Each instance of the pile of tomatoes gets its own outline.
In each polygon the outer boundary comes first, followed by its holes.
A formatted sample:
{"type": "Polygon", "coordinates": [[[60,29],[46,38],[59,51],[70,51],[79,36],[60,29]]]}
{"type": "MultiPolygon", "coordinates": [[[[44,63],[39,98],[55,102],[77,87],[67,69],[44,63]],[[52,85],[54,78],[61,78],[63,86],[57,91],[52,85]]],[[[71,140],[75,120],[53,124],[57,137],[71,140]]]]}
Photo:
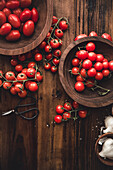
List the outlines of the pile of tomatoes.
{"type": "Polygon", "coordinates": [[[37,23],[39,14],[36,8],[32,8],[31,11],[29,8],[25,8],[31,5],[31,1],[28,0],[26,3],[26,0],[21,1],[15,0],[11,0],[6,2],[6,4],[4,0],[2,0],[2,6],[0,3],[0,34],[1,36],[5,36],[5,39],[8,41],[14,41],[18,40],[21,36],[21,34],[23,34],[28,37],[29,35],[30,37],[33,33],[35,28],[35,24],[37,23]]]}
{"type": "Polygon", "coordinates": [[[74,58],[72,60],[72,67],[71,72],[75,77],[76,81],[75,86],[76,91],[81,92],[85,89],[85,84],[86,86],[86,87],[91,88],[94,86],[96,86],[96,82],[102,80],[104,78],[108,77],[113,69],[113,60],[109,61],[101,54],[96,53],[95,50],[95,44],[92,42],[88,42],[90,43],[86,44],[86,48],[85,46],[84,49],[79,48],[79,49],[76,53],[74,58]]]}
{"type": "Polygon", "coordinates": [[[73,101],[72,104],[69,102],[65,102],[63,106],[61,105],[57,105],[56,108],[56,112],[58,114],[54,117],[54,121],[59,124],[60,123],[64,121],[68,121],[70,119],[76,120],[78,117],[83,118],[85,118],[87,115],[87,110],[82,110],[84,109],[80,108],[80,105],[75,101],[73,101]]]}

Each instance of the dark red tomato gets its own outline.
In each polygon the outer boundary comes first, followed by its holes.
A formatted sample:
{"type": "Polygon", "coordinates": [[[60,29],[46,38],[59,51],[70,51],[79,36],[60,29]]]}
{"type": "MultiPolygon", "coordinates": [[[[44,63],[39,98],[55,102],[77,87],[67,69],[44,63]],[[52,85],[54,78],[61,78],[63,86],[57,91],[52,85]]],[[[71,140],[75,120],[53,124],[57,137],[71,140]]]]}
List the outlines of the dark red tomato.
{"type": "Polygon", "coordinates": [[[31,11],[31,18],[34,23],[36,23],[38,20],[39,16],[38,12],[36,8],[33,8],[31,11]]]}
{"type": "Polygon", "coordinates": [[[20,26],[20,20],[18,16],[14,14],[10,14],[8,17],[8,20],[11,25],[15,28],[19,28],[20,26]]]}
{"type": "Polygon", "coordinates": [[[109,68],[112,72],[113,70],[113,61],[112,59],[109,63],[109,68]]]}
{"type": "Polygon", "coordinates": [[[109,76],[110,72],[108,69],[106,69],[102,71],[103,76],[105,77],[109,76]]]}
{"type": "Polygon", "coordinates": [[[104,57],[103,62],[107,62],[106,61],[108,62],[109,61],[105,58],[104,57]]]}
{"type": "Polygon", "coordinates": [[[25,54],[27,59],[33,58],[32,57],[32,52],[29,52],[25,54]]]}
{"type": "Polygon", "coordinates": [[[89,77],[94,77],[96,74],[96,69],[94,68],[90,68],[87,73],[89,77]]]}
{"type": "Polygon", "coordinates": [[[73,73],[71,74],[78,75],[79,71],[79,67],[73,67],[71,72],[73,73]]]}
{"type": "Polygon", "coordinates": [[[27,68],[23,68],[25,69],[22,69],[22,74],[23,72],[26,76],[27,74],[27,68]]]}
{"type": "Polygon", "coordinates": [[[48,32],[45,39],[47,41],[50,37],[51,36],[50,32],[48,32]]]}
{"type": "Polygon", "coordinates": [[[55,35],[59,38],[61,38],[63,35],[63,31],[60,29],[55,29],[55,35]]]}
{"type": "Polygon", "coordinates": [[[7,18],[11,13],[11,10],[7,8],[5,8],[4,7],[3,12],[7,18]]]}
{"type": "Polygon", "coordinates": [[[100,71],[101,70],[103,69],[103,64],[100,62],[96,62],[94,66],[96,70],[100,71]]]}
{"type": "Polygon", "coordinates": [[[0,78],[4,77],[3,76],[3,72],[4,71],[0,70],[0,78]]]}
{"type": "Polygon", "coordinates": [[[27,8],[28,9],[24,9],[20,15],[20,19],[22,23],[23,22],[28,21],[31,17],[31,11],[27,8]]]}
{"type": "Polygon", "coordinates": [[[24,24],[23,29],[23,34],[26,36],[31,36],[33,34],[34,30],[34,22],[31,20],[29,20],[24,24]]]}
{"type": "Polygon", "coordinates": [[[79,107],[79,103],[78,103],[75,101],[73,101],[72,105],[74,109],[78,109],[79,107]]]}
{"type": "Polygon", "coordinates": [[[64,120],[67,120],[71,118],[71,114],[67,112],[63,113],[63,116],[62,116],[64,120]]]}
{"type": "Polygon", "coordinates": [[[88,59],[92,61],[95,61],[96,59],[96,53],[92,52],[89,52],[88,55],[88,59]]]}
{"type": "Polygon", "coordinates": [[[35,61],[41,61],[42,59],[42,55],[40,53],[36,53],[35,56],[35,61]]]}
{"type": "Polygon", "coordinates": [[[5,0],[1,0],[0,3],[0,11],[4,8],[6,3],[5,4],[5,0]]]}
{"type": "Polygon", "coordinates": [[[15,75],[14,72],[10,71],[9,71],[5,74],[5,78],[10,81],[10,80],[14,80],[15,79],[15,75]]]}
{"type": "Polygon", "coordinates": [[[88,58],[88,52],[85,50],[80,50],[77,54],[79,59],[83,60],[87,58],[88,58]]]}
{"type": "Polygon", "coordinates": [[[58,48],[59,47],[59,43],[57,39],[52,39],[50,42],[51,47],[54,49],[58,48]]]}
{"type": "Polygon", "coordinates": [[[25,90],[23,90],[19,92],[18,95],[19,97],[24,98],[27,96],[27,91],[25,90]]]}
{"type": "Polygon", "coordinates": [[[45,48],[45,52],[49,53],[53,50],[52,49],[50,45],[46,45],[45,48]]]}
{"type": "Polygon", "coordinates": [[[89,42],[86,46],[86,50],[89,52],[91,52],[95,50],[95,44],[91,42],[89,42]]]}
{"type": "Polygon", "coordinates": [[[20,61],[25,61],[26,59],[26,55],[24,54],[20,55],[18,57],[19,62],[20,61]]]}
{"type": "Polygon", "coordinates": [[[39,72],[37,72],[36,75],[36,80],[40,82],[43,80],[43,75],[39,72]]]}
{"type": "Polygon", "coordinates": [[[3,88],[6,90],[8,90],[10,88],[12,84],[9,82],[4,82],[3,84],[3,88]]]}
{"type": "Polygon", "coordinates": [[[77,51],[75,55],[75,57],[79,57],[78,56],[79,51],[77,51]]]}
{"type": "Polygon", "coordinates": [[[84,82],[77,82],[76,81],[75,86],[76,91],[81,92],[85,89],[85,87],[83,83],[84,82]]]}
{"type": "Polygon", "coordinates": [[[52,25],[56,23],[57,23],[58,19],[56,16],[53,16],[52,25]]]}
{"type": "Polygon", "coordinates": [[[46,41],[43,41],[39,46],[40,49],[44,49],[46,45],[46,41]]]}
{"type": "Polygon", "coordinates": [[[57,57],[60,57],[61,55],[61,50],[57,49],[54,51],[54,55],[57,57]]]}
{"type": "Polygon", "coordinates": [[[21,83],[16,83],[15,86],[15,90],[18,92],[22,91],[24,89],[24,85],[21,83]]]}
{"type": "Polygon", "coordinates": [[[0,80],[0,88],[2,85],[2,80],[0,80]]]}
{"type": "Polygon", "coordinates": [[[97,54],[96,61],[99,62],[103,62],[104,56],[101,54],[97,54]]]}
{"type": "Polygon", "coordinates": [[[84,69],[90,69],[92,66],[92,62],[88,59],[87,59],[83,61],[83,65],[82,65],[84,69]]]}
{"type": "Polygon", "coordinates": [[[62,20],[61,22],[60,20],[59,27],[59,28],[63,30],[63,31],[67,29],[68,27],[68,23],[66,21],[62,20]]]}
{"type": "Polygon", "coordinates": [[[60,115],[56,115],[54,119],[55,122],[59,124],[60,123],[62,122],[62,116],[60,115]]]}
{"type": "Polygon", "coordinates": [[[80,71],[81,76],[85,77],[83,78],[87,77],[87,73],[85,69],[83,67],[80,71]]]}
{"type": "Polygon", "coordinates": [[[80,110],[78,113],[79,117],[81,118],[85,118],[87,115],[87,111],[85,110],[80,110]]]}
{"type": "Polygon", "coordinates": [[[2,26],[5,22],[6,24],[6,18],[5,14],[1,11],[0,12],[0,26],[2,26]]]}
{"type": "Polygon", "coordinates": [[[14,86],[13,85],[10,89],[11,94],[16,95],[17,93],[17,91],[16,91],[14,86]]]}
{"type": "Polygon", "coordinates": [[[63,43],[61,39],[58,39],[59,45],[59,47],[61,47],[63,43]]]}
{"type": "Polygon", "coordinates": [[[109,65],[108,61],[104,61],[103,64],[103,69],[108,69],[109,65]]]}
{"type": "Polygon", "coordinates": [[[92,88],[94,85],[94,80],[87,79],[89,80],[86,81],[86,85],[88,88],[92,88]]]}
{"type": "Polygon", "coordinates": [[[53,62],[54,65],[58,65],[60,61],[59,59],[55,58],[54,58],[52,62],[53,62]]]}
{"type": "Polygon", "coordinates": [[[28,64],[28,68],[36,68],[36,63],[34,62],[29,62],[28,64]]]}
{"type": "Polygon", "coordinates": [[[102,37],[111,41],[112,41],[112,39],[110,35],[106,33],[102,34],[101,38],[102,37]]]}
{"type": "Polygon", "coordinates": [[[57,70],[58,70],[56,66],[52,66],[51,69],[52,74],[53,73],[57,72],[57,70]]]}
{"type": "Polygon", "coordinates": [[[17,41],[20,37],[21,36],[19,31],[17,30],[13,30],[6,36],[6,40],[11,41],[17,41]]]}
{"type": "Polygon", "coordinates": [[[31,5],[32,1],[33,0],[21,0],[20,2],[20,6],[23,8],[29,7],[31,5]]]}
{"type": "Polygon", "coordinates": [[[35,77],[36,70],[33,68],[28,68],[26,73],[28,77],[35,77]]]}
{"type": "Polygon", "coordinates": [[[81,75],[77,75],[79,76],[76,76],[76,81],[78,81],[83,82],[84,80],[82,76],[81,75]]]}
{"type": "Polygon", "coordinates": [[[21,23],[19,28],[19,32],[22,33],[23,33],[23,29],[24,23],[21,23]]]}
{"type": "Polygon", "coordinates": [[[51,64],[49,63],[45,63],[44,66],[45,71],[46,70],[50,70],[51,68],[51,64]]]}
{"type": "Polygon", "coordinates": [[[103,78],[103,74],[101,72],[97,72],[96,76],[95,77],[96,80],[102,80],[103,78]]]}
{"type": "Polygon", "coordinates": [[[29,89],[29,86],[32,81],[29,80],[25,82],[25,88],[28,89],[29,89]]]}
{"type": "Polygon", "coordinates": [[[19,73],[17,76],[17,80],[19,81],[23,81],[28,79],[27,78],[26,74],[22,73],[19,73]]]}
{"type": "Polygon", "coordinates": [[[36,82],[31,82],[29,85],[29,90],[33,92],[38,90],[38,86],[36,82]]]}
{"type": "Polygon", "coordinates": [[[20,3],[19,1],[15,0],[10,0],[12,1],[9,1],[6,3],[6,7],[9,9],[15,9],[19,7],[20,3]]]}
{"type": "Polygon", "coordinates": [[[74,58],[72,61],[72,65],[75,66],[79,66],[79,62],[80,62],[78,58],[74,58]]]}
{"type": "Polygon", "coordinates": [[[4,35],[2,36],[9,34],[10,33],[12,26],[8,23],[6,23],[2,25],[0,29],[0,35],[4,35]]]}
{"type": "Polygon", "coordinates": [[[19,17],[19,19],[22,12],[21,8],[16,8],[18,9],[14,9],[13,12],[13,13],[19,17]]]}
{"type": "Polygon", "coordinates": [[[74,40],[75,41],[82,38],[87,37],[87,35],[85,34],[81,34],[77,36],[74,40]]]}
{"type": "Polygon", "coordinates": [[[62,114],[64,111],[64,109],[62,105],[57,105],[56,107],[56,111],[58,114],[62,114]]]}
{"type": "Polygon", "coordinates": [[[71,103],[67,102],[64,104],[64,108],[66,109],[63,110],[67,109],[65,110],[71,111],[72,109],[71,103]]]}
{"type": "Polygon", "coordinates": [[[46,55],[46,59],[48,60],[52,59],[53,55],[52,57],[52,53],[48,53],[50,54],[46,55]]]}
{"type": "Polygon", "coordinates": [[[95,31],[91,31],[93,32],[90,32],[89,36],[98,36],[96,32],[95,31]]]}
{"type": "Polygon", "coordinates": [[[51,33],[53,29],[53,27],[50,27],[49,33],[50,32],[51,33]]]}
{"type": "Polygon", "coordinates": [[[21,64],[19,64],[15,66],[15,70],[18,72],[21,72],[23,68],[21,64]]]}

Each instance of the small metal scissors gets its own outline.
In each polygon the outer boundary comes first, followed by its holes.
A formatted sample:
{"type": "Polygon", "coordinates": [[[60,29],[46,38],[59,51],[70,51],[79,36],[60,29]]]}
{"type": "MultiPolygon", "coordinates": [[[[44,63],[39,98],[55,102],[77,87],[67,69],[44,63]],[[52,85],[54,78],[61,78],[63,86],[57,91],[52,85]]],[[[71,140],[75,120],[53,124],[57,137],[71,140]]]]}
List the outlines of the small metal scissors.
{"type": "Polygon", "coordinates": [[[32,120],[38,117],[39,113],[39,111],[37,107],[32,108],[24,111],[18,112],[18,109],[22,107],[24,107],[36,105],[36,99],[35,98],[31,96],[27,96],[27,98],[31,98],[34,102],[34,103],[25,104],[21,104],[23,100],[24,100],[26,99],[22,99],[20,100],[15,108],[9,111],[3,113],[2,116],[6,116],[11,114],[14,113],[17,115],[21,116],[23,119],[28,120],[32,120]],[[24,114],[31,111],[35,110],[36,110],[36,114],[34,116],[30,117],[30,118],[23,115],[24,114]]]}

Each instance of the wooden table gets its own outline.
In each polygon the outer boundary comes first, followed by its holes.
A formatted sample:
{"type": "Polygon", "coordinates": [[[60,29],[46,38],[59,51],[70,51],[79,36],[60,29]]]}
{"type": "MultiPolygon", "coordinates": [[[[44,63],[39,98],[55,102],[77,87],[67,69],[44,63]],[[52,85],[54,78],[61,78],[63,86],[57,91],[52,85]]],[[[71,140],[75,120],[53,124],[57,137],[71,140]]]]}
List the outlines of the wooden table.
{"type": "MultiPolygon", "coordinates": [[[[45,72],[43,69],[43,74],[44,78],[43,83],[40,85],[38,93],[35,95],[38,99],[37,106],[39,108],[40,114],[36,121],[29,122],[22,119],[18,116],[13,115],[5,117],[0,117],[0,169],[3,170],[102,170],[109,170],[113,169],[113,168],[105,165],[100,162],[96,156],[94,149],[94,146],[99,134],[100,127],[104,124],[104,120],[105,116],[111,114],[111,106],[106,107],[97,109],[87,108],[90,114],[86,119],[82,120],[71,121],[57,125],[53,126],[52,122],[55,115],[55,108],[57,104],[63,104],[65,99],[71,100],[64,91],[60,83],[58,74],[53,75],[49,72],[45,72]],[[57,98],[55,96],[58,91],[60,90],[61,96],[57,98]]],[[[65,33],[63,39],[63,45],[61,49],[62,53],[66,47],[72,42],[75,36],[81,33],[89,34],[93,29],[100,35],[105,32],[110,33],[113,39],[113,14],[112,10],[113,6],[113,0],[106,1],[108,0],[54,0],[54,14],[58,17],[64,16],[68,18],[70,25],[69,29],[65,33]]],[[[19,99],[18,97],[14,97],[10,94],[2,89],[0,91],[0,109],[1,113],[10,109],[14,107],[19,99]]],[[[9,62],[9,57],[1,56],[0,59],[0,68],[5,72],[12,69],[9,62]]]]}

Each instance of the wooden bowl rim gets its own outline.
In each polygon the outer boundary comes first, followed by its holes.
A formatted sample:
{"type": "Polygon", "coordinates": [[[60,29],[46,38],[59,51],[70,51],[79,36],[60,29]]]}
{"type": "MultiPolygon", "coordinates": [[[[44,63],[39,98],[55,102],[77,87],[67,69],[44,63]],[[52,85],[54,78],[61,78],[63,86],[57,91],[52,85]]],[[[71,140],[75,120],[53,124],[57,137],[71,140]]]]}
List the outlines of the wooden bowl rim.
{"type": "Polygon", "coordinates": [[[81,43],[83,43],[89,41],[96,41],[100,42],[105,43],[110,46],[113,47],[113,43],[110,41],[104,38],[97,36],[93,36],[89,37],[86,37],[73,42],[66,48],[61,57],[59,65],[59,71],[58,69],[59,74],[59,78],[62,85],[67,94],[74,100],[81,104],[89,107],[93,107],[95,108],[109,105],[113,103],[113,94],[110,94],[110,97],[112,98],[107,97],[107,95],[98,97],[93,97],[93,100],[99,100],[95,102],[97,103],[92,103],[92,102],[91,98],[87,98],[84,100],[82,96],[80,96],[75,90],[75,94],[73,98],[72,93],[73,92],[69,85],[68,84],[66,78],[65,78],[63,73],[64,67],[64,63],[69,52],[76,46],[81,43]],[[106,100],[104,101],[101,99],[105,98],[106,100]],[[100,103],[98,102],[101,101],[100,103]],[[100,104],[101,102],[101,106],[100,104]]]}
{"type": "Polygon", "coordinates": [[[97,140],[95,144],[95,152],[100,161],[105,164],[109,166],[113,166],[113,161],[108,159],[107,160],[101,157],[98,153],[99,153],[98,150],[98,146],[99,144],[98,143],[101,138],[106,137],[110,135],[112,135],[113,137],[113,133],[106,133],[102,135],[97,139],[97,140]]]}
{"type": "Polygon", "coordinates": [[[46,35],[48,32],[52,23],[53,9],[53,0],[47,0],[47,15],[46,22],[43,29],[40,34],[33,42],[29,44],[24,47],[22,47],[15,49],[10,49],[0,48],[0,54],[7,55],[17,55],[29,52],[30,51],[37,47],[41,42],[45,39],[46,35]],[[46,30],[48,31],[45,31],[46,30]]]}

